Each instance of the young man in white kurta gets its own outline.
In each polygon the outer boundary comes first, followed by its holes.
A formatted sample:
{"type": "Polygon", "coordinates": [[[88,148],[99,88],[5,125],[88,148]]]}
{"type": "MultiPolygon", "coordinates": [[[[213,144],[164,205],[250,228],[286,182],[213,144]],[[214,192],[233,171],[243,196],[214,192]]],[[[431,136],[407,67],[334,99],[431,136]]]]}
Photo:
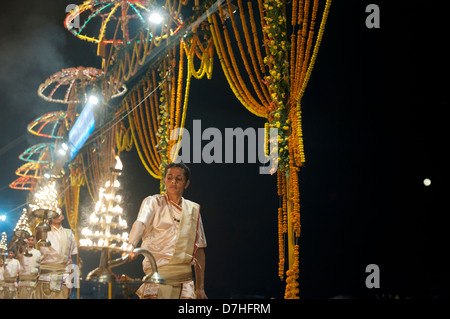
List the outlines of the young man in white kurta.
{"type": "Polygon", "coordinates": [[[12,250],[8,250],[8,258],[4,267],[4,299],[16,299],[18,283],[19,274],[20,270],[20,264],[18,260],[14,258],[16,256],[12,250]]]}
{"type": "MultiPolygon", "coordinates": [[[[147,197],[143,201],[136,221],[133,225],[130,235],[130,243],[134,248],[142,237],[142,243],[141,247],[151,252],[155,258],[159,273],[166,279],[167,285],[149,284],[144,284],[136,291],[140,298],[185,298],[189,299],[200,298],[206,298],[204,291],[204,249],[207,245],[201,218],[199,205],[182,197],[183,190],[189,185],[189,180],[182,168],[169,165],[166,171],[164,182],[166,186],[166,194],[160,194],[147,197]],[[195,265],[197,287],[195,287],[192,277],[191,265],[195,265]]],[[[146,274],[152,271],[150,263],[146,257],[143,262],[143,269],[146,274]]]]}
{"type": "Polygon", "coordinates": [[[36,297],[39,299],[65,299],[69,297],[71,289],[71,283],[68,282],[70,278],[67,270],[69,265],[72,264],[72,255],[77,254],[77,247],[75,237],[71,229],[63,228],[61,223],[64,218],[63,213],[59,217],[52,220],[51,229],[47,234],[47,240],[51,241],[51,246],[47,247],[40,247],[41,254],[40,265],[40,273],[36,290],[36,297]]]}
{"type": "Polygon", "coordinates": [[[39,271],[40,260],[41,256],[41,252],[34,247],[35,241],[35,236],[31,236],[25,240],[28,246],[28,251],[32,256],[27,256],[23,253],[18,253],[18,259],[20,263],[21,267],[19,276],[20,278],[18,290],[17,295],[19,299],[35,299],[35,289],[39,271]]]}

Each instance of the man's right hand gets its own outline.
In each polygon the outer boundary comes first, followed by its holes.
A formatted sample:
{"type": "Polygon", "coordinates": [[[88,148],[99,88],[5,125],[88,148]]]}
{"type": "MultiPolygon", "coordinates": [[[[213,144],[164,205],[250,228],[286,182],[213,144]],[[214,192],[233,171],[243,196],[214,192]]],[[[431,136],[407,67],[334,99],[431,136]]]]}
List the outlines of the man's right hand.
{"type": "Polygon", "coordinates": [[[129,246],[126,251],[123,251],[122,256],[122,258],[128,255],[127,263],[135,260],[138,254],[139,253],[134,252],[134,248],[135,249],[133,245],[129,244],[129,246]]]}
{"type": "Polygon", "coordinates": [[[129,255],[127,262],[131,262],[135,260],[138,255],[138,253],[134,252],[130,252],[129,255]]]}

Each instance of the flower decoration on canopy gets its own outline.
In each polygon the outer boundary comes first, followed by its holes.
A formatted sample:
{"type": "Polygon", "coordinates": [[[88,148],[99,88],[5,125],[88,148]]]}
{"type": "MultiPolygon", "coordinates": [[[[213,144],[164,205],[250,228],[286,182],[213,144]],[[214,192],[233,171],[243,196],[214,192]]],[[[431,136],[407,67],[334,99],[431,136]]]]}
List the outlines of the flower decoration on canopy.
{"type": "Polygon", "coordinates": [[[59,135],[58,136],[58,132],[62,124],[63,126],[68,127],[67,119],[66,116],[66,112],[62,111],[56,111],[54,112],[47,113],[39,117],[30,123],[27,128],[29,132],[37,136],[56,139],[61,139],[64,137],[59,135]]]}
{"type": "Polygon", "coordinates": [[[49,168],[49,164],[45,163],[33,162],[27,162],[20,167],[15,171],[16,175],[24,177],[30,177],[39,180],[42,176],[45,171],[49,168]]]}
{"type": "Polygon", "coordinates": [[[152,1],[146,0],[89,0],[78,6],[67,15],[64,24],[67,29],[73,34],[80,39],[99,44],[128,44],[134,37],[133,30],[141,29],[142,26],[148,23],[147,18],[150,11],[149,6],[152,1]],[[100,31],[97,23],[89,23],[95,18],[101,19],[100,31]]]}
{"type": "Polygon", "coordinates": [[[51,155],[53,152],[55,148],[55,144],[53,143],[39,143],[41,144],[37,144],[30,147],[21,154],[19,156],[20,159],[27,162],[44,163],[50,163],[51,161],[51,155]]]}
{"type": "Polygon", "coordinates": [[[113,251],[122,251],[126,249],[128,244],[128,233],[124,231],[128,226],[126,221],[123,217],[123,210],[121,206],[122,198],[117,192],[118,188],[120,187],[120,183],[117,178],[122,173],[122,164],[119,157],[115,156],[117,161],[115,168],[111,170],[111,177],[106,181],[105,186],[100,188],[99,193],[99,199],[95,205],[95,207],[89,218],[89,225],[81,230],[84,238],[80,239],[80,246],[85,249],[100,250],[106,248],[113,251]]]}
{"type": "Polygon", "coordinates": [[[74,103],[78,103],[82,102],[77,97],[72,100],[71,95],[72,89],[78,86],[85,87],[99,80],[103,75],[103,71],[92,67],[76,67],[64,69],[54,74],[45,80],[38,88],[38,95],[49,102],[56,102],[65,104],[74,103]]]}
{"type": "MultiPolygon", "coordinates": [[[[68,104],[85,102],[88,98],[86,92],[90,86],[91,86],[96,82],[104,78],[104,72],[99,69],[91,67],[74,67],[70,68],[64,69],[47,78],[38,88],[38,95],[47,101],[68,104]],[[83,90],[80,91],[85,93],[85,101],[80,100],[80,94],[75,94],[73,98],[71,94],[75,88],[83,90]]],[[[118,97],[124,94],[127,90],[125,85],[118,87],[113,87],[112,94],[112,98],[118,97]]],[[[58,114],[50,113],[43,116],[51,117],[51,115],[56,116],[58,114]]]]}
{"type": "Polygon", "coordinates": [[[10,183],[9,187],[13,189],[22,190],[32,190],[38,182],[39,181],[35,178],[27,176],[21,176],[15,180],[11,183],[10,183]]]}

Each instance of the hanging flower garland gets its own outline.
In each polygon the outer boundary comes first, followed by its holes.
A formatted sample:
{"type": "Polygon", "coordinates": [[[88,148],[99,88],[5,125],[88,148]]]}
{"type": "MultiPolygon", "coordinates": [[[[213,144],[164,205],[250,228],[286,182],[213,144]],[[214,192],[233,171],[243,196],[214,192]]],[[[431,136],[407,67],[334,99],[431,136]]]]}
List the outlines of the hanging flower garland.
{"type": "Polygon", "coordinates": [[[276,155],[277,160],[270,173],[277,173],[280,204],[278,209],[279,275],[282,281],[285,277],[285,264],[290,265],[287,274],[286,298],[298,298],[298,265],[300,226],[300,202],[298,173],[305,160],[303,141],[301,109],[301,99],[310,77],[321,41],[331,1],[326,0],[319,32],[315,34],[316,19],[319,11],[319,0],[294,0],[287,2],[283,0],[257,0],[261,25],[258,29],[251,1],[247,1],[248,10],[243,7],[243,0],[235,0],[239,9],[240,23],[235,22],[237,15],[229,14],[233,10],[231,0],[226,0],[226,5],[220,6],[217,15],[208,16],[216,51],[225,76],[233,92],[246,109],[257,116],[266,118],[265,131],[265,156],[276,155]],[[277,129],[277,136],[274,140],[270,133],[271,128],[277,129]],[[258,39],[258,30],[262,30],[263,47],[258,39]],[[234,39],[230,37],[228,18],[231,22],[234,39]],[[289,28],[286,14],[290,11],[292,17],[289,21],[289,28]],[[239,50],[239,56],[234,53],[236,46],[239,50]],[[248,78],[243,79],[243,71],[248,78]],[[240,39],[243,33],[245,41],[240,39]],[[246,25],[250,22],[250,28],[246,25]],[[243,66],[237,63],[242,62],[243,66]]]}
{"type": "Polygon", "coordinates": [[[269,74],[263,78],[268,85],[272,103],[268,108],[271,112],[269,116],[269,128],[278,128],[278,168],[284,171],[289,171],[289,150],[288,143],[290,131],[290,121],[288,115],[288,104],[287,100],[290,94],[289,67],[288,55],[290,51],[290,45],[286,36],[287,28],[286,19],[283,10],[283,3],[279,0],[264,0],[264,10],[265,14],[264,18],[265,24],[262,29],[265,34],[265,45],[268,49],[268,55],[264,58],[264,62],[269,70],[269,74]]]}
{"type": "MultiPolygon", "coordinates": [[[[169,113],[168,115],[167,92],[167,82],[162,84],[159,82],[160,92],[158,122],[159,123],[157,132],[158,142],[156,147],[160,153],[161,159],[160,167],[159,167],[161,174],[165,169],[168,164],[168,148],[169,142],[168,133],[169,113]]],[[[165,67],[166,63],[161,63],[158,68],[159,75],[161,79],[165,79],[165,67]]],[[[160,186],[160,192],[164,194],[165,190],[163,179],[161,179],[160,186]]]]}
{"type": "Polygon", "coordinates": [[[299,275],[299,249],[298,245],[295,245],[294,250],[295,258],[294,256],[294,261],[292,269],[288,270],[286,274],[287,274],[285,295],[285,299],[299,299],[298,295],[299,293],[299,285],[298,281],[299,275]]]}

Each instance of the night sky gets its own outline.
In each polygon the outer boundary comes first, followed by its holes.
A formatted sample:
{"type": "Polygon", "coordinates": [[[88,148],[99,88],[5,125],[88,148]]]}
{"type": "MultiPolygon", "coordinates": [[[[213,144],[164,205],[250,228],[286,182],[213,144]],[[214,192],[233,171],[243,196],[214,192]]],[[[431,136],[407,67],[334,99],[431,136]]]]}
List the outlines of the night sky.
{"type": "MultiPolygon", "coordinates": [[[[443,204],[444,179],[446,111],[449,105],[447,96],[448,72],[444,7],[413,1],[355,1],[333,1],[316,64],[302,102],[306,163],[299,173],[302,234],[300,238],[300,297],[306,299],[334,298],[340,296],[370,299],[382,294],[398,294],[402,298],[448,298],[449,272],[446,257],[447,230],[446,225],[447,206],[443,204]],[[367,29],[365,7],[371,2],[380,6],[381,24],[379,29],[367,29]],[[380,267],[380,289],[369,289],[365,287],[366,267],[371,263],[380,267]],[[432,181],[428,188],[422,183],[426,177],[432,181]]],[[[284,285],[278,277],[277,202],[276,176],[259,175],[259,164],[189,164],[192,172],[191,185],[183,196],[199,203],[207,239],[206,292],[209,298],[282,298],[284,285]]],[[[16,178],[14,171],[24,163],[17,156],[30,146],[46,140],[32,137],[26,130],[28,123],[44,113],[66,108],[61,105],[44,101],[36,93],[39,85],[48,77],[64,68],[80,66],[101,68],[95,45],[75,38],[64,27],[65,7],[74,1],[42,0],[1,3],[0,20],[0,212],[7,212],[7,221],[0,223],[0,231],[7,231],[10,237],[29,192],[11,189],[7,186],[16,178]]],[[[225,128],[262,128],[265,121],[247,111],[234,96],[225,79],[216,54],[213,79],[192,80],[186,126],[192,132],[193,120],[201,120],[202,129],[214,127],[224,132],[225,128]]],[[[159,192],[159,181],[148,175],[134,149],[121,155],[124,166],[121,191],[126,200],[124,207],[130,228],[145,197],[159,192]]],[[[98,265],[99,253],[81,251],[83,277],[98,265]]],[[[125,273],[135,279],[143,275],[139,262],[112,269],[117,274],[125,273]]],[[[84,188],[79,213],[89,213],[93,203],[84,188]]]]}

